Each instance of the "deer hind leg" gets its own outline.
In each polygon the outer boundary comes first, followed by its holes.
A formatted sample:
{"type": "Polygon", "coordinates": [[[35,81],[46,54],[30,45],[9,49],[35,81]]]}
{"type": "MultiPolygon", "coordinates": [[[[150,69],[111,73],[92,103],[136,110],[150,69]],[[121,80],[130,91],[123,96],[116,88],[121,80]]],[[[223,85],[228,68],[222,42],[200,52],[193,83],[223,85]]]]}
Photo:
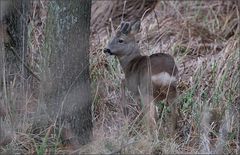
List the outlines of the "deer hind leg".
{"type": "Polygon", "coordinates": [[[150,104],[149,112],[149,116],[150,120],[149,119],[150,125],[150,131],[153,136],[154,133],[156,137],[157,134],[157,123],[158,119],[157,116],[157,112],[156,108],[158,107],[156,107],[154,102],[152,101],[150,104]]]}
{"type": "Polygon", "coordinates": [[[178,111],[177,106],[175,101],[177,96],[177,93],[176,86],[171,86],[170,85],[169,90],[167,94],[167,102],[170,108],[171,113],[170,114],[170,119],[171,123],[170,121],[171,127],[171,132],[174,133],[176,132],[177,126],[178,111]]]}
{"type": "Polygon", "coordinates": [[[153,101],[153,97],[152,97],[148,95],[147,94],[144,98],[144,111],[145,119],[146,127],[150,136],[154,136],[155,133],[156,135],[157,129],[157,125],[156,121],[157,123],[156,116],[157,114],[156,107],[153,101]]]}

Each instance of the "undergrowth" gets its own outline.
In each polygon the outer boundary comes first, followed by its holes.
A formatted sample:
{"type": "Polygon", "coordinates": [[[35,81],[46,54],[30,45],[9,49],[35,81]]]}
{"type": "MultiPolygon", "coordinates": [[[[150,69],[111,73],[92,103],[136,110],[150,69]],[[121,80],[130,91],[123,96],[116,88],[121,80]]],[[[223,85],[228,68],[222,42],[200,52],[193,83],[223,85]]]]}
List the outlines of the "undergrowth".
{"type": "MultiPolygon", "coordinates": [[[[169,108],[162,102],[156,106],[164,111],[159,116],[158,128],[159,132],[153,137],[148,135],[145,128],[140,126],[133,116],[125,117],[122,110],[122,81],[124,76],[119,63],[114,57],[106,56],[102,50],[106,45],[111,33],[109,31],[114,25],[107,27],[103,23],[99,33],[93,30],[91,35],[90,56],[90,71],[93,101],[92,106],[94,129],[92,142],[73,152],[62,146],[60,140],[60,132],[48,124],[44,127],[38,128],[34,125],[37,113],[37,107],[39,100],[38,91],[31,88],[40,89],[28,80],[24,81],[27,87],[17,80],[16,75],[8,86],[3,85],[3,90],[0,94],[0,101],[4,103],[9,112],[1,123],[7,130],[5,136],[14,139],[10,143],[0,149],[2,153],[43,154],[76,153],[107,154],[171,154],[184,153],[197,154],[201,153],[208,154],[214,153],[235,154],[240,154],[240,82],[239,42],[240,34],[240,24],[239,3],[235,1],[159,1],[153,11],[143,18],[141,26],[141,32],[137,39],[143,54],[149,55],[153,53],[161,52],[171,54],[175,59],[179,69],[178,93],[177,102],[180,114],[176,135],[169,134],[168,121],[169,108]]],[[[41,24],[31,22],[29,49],[32,67],[37,75],[41,70],[40,62],[43,43],[46,14],[40,14],[41,24]]],[[[129,95],[125,98],[130,108],[133,114],[139,110],[134,99],[129,95]]],[[[47,4],[40,0],[43,10],[47,10],[47,4]]],[[[34,13],[30,21],[38,17],[34,13]]],[[[7,73],[2,77],[6,77],[12,73],[7,73]]],[[[105,13],[104,9],[101,13],[105,13]]]]}

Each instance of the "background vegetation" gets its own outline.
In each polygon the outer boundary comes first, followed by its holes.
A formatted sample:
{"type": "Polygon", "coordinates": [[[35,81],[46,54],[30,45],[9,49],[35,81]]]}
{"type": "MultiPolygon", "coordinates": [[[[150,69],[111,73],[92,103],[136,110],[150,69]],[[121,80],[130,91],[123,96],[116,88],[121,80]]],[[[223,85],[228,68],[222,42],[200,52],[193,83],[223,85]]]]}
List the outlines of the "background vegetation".
{"type": "MultiPolygon", "coordinates": [[[[150,1],[143,2],[131,0],[125,1],[93,1],[92,8],[90,51],[90,72],[91,76],[93,104],[92,108],[94,125],[92,142],[75,151],[81,153],[101,153],[105,154],[122,153],[126,154],[167,153],[228,153],[240,154],[240,82],[239,42],[240,36],[240,5],[238,1],[150,1]],[[133,117],[125,118],[121,110],[121,81],[124,77],[118,62],[114,57],[107,57],[102,51],[112,33],[117,27],[122,18],[127,21],[135,18],[136,13],[142,15],[141,32],[137,38],[140,47],[145,55],[149,55],[158,52],[168,53],[174,56],[180,71],[178,85],[179,96],[177,102],[180,109],[181,117],[178,122],[178,134],[170,135],[167,128],[168,118],[168,108],[163,104],[157,106],[164,106],[163,112],[159,117],[159,134],[155,138],[149,137],[143,127],[140,127],[133,117]]],[[[5,135],[13,138],[9,144],[0,147],[2,152],[14,152],[43,154],[52,151],[56,153],[74,153],[59,142],[59,135],[50,134],[51,126],[47,126],[43,128],[37,128],[33,126],[33,116],[37,116],[38,95],[39,83],[35,81],[23,81],[28,85],[23,96],[19,85],[22,81],[13,81],[8,88],[2,86],[9,96],[1,96],[0,100],[7,100],[5,105],[9,111],[1,124],[8,130],[5,135]],[[39,131],[34,133],[33,129],[39,131]]],[[[39,64],[42,58],[41,53],[44,48],[45,33],[48,1],[33,1],[29,24],[28,63],[34,74],[39,75],[41,68],[39,64]]],[[[127,99],[133,112],[137,110],[134,101],[129,94],[127,99]]]]}

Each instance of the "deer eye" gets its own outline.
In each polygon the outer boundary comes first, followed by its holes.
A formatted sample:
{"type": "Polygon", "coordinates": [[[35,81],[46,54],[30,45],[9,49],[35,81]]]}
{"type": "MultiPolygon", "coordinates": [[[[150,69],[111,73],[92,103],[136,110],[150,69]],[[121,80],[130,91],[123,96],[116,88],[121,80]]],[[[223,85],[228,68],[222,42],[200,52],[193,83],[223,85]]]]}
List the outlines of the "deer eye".
{"type": "Polygon", "coordinates": [[[119,39],[118,41],[119,43],[123,43],[124,42],[123,39],[119,39]]]}

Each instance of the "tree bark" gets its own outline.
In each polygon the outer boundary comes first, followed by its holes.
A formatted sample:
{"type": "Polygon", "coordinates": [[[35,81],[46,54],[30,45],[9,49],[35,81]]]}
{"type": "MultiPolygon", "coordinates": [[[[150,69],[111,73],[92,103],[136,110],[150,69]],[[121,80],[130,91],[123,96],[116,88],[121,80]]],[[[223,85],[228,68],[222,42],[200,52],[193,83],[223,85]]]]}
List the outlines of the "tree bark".
{"type": "MultiPolygon", "coordinates": [[[[27,30],[28,22],[29,5],[30,1],[28,0],[9,0],[7,1],[0,1],[0,11],[1,9],[0,16],[0,145],[6,145],[11,142],[12,138],[12,131],[4,127],[5,121],[4,117],[6,116],[8,112],[6,106],[13,108],[17,111],[22,108],[21,102],[14,102],[15,105],[11,107],[11,101],[10,93],[7,93],[12,81],[16,82],[19,87],[13,89],[20,89],[20,94],[17,99],[21,98],[21,97],[26,95],[25,88],[25,78],[27,75],[25,71],[24,64],[26,59],[28,34],[28,28],[27,30]],[[5,47],[6,43],[9,46],[5,47]]],[[[21,116],[20,118],[18,113],[12,117],[11,123],[13,127],[21,121],[21,116]]]]}
{"type": "Polygon", "coordinates": [[[54,0],[49,2],[49,7],[46,35],[43,66],[44,70],[42,76],[42,87],[43,101],[46,105],[48,113],[52,121],[57,121],[57,123],[65,128],[68,133],[64,135],[71,135],[81,144],[86,144],[90,140],[92,133],[92,125],[91,102],[90,87],[89,64],[89,43],[90,27],[91,5],[91,0],[73,0],[69,1],[63,0],[54,0]]]}

